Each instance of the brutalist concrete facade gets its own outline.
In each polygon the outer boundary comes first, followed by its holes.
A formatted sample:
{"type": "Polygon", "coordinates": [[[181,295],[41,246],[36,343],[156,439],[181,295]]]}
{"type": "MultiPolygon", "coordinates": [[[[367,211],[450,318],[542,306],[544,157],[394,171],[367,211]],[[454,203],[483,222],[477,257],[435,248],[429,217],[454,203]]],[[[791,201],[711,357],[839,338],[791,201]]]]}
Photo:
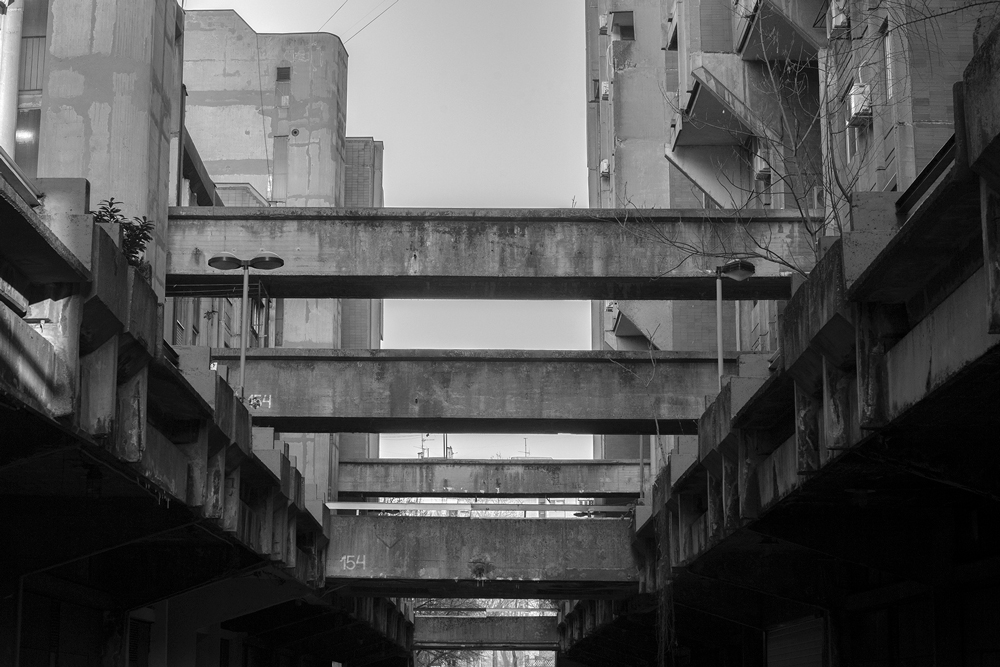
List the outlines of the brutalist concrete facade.
{"type": "MultiPolygon", "coordinates": [[[[307,482],[293,464],[287,443],[252,433],[250,412],[223,376],[211,368],[207,348],[172,346],[178,330],[184,342],[219,340],[230,312],[180,321],[164,309],[169,204],[222,205],[183,116],[184,13],[175,1],[157,0],[130,2],[24,0],[19,25],[5,24],[3,70],[21,73],[3,108],[15,110],[16,144],[1,156],[4,248],[0,254],[0,512],[7,540],[0,584],[0,664],[18,666],[60,663],[128,665],[262,664],[282,660],[304,665],[351,659],[357,647],[333,648],[331,637],[290,645],[288,635],[267,638],[262,629],[320,616],[334,628],[349,624],[364,653],[407,663],[412,627],[400,602],[324,597],[328,509],[307,499],[307,482]],[[120,200],[125,217],[146,216],[154,223],[152,238],[138,257],[126,257],[122,224],[95,224],[93,213],[100,199],[120,200]]],[[[342,133],[328,142],[342,160],[342,133]]],[[[322,172],[339,174],[333,162],[322,172]]]]}

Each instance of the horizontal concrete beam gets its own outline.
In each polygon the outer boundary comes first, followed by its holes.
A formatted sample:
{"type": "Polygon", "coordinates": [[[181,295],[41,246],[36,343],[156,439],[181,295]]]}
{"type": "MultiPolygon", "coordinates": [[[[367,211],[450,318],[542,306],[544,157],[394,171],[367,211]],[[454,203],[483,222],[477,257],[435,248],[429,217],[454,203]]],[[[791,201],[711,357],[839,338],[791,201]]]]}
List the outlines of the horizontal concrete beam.
{"type": "Polygon", "coordinates": [[[556,616],[501,616],[481,617],[459,616],[415,616],[414,621],[414,632],[413,645],[415,649],[537,650],[558,650],[559,640],[556,616]]]}
{"type": "Polygon", "coordinates": [[[450,598],[481,597],[530,598],[591,598],[625,595],[638,591],[638,572],[631,550],[632,529],[630,521],[615,519],[546,520],[373,516],[330,516],[328,529],[331,539],[326,570],[328,582],[344,595],[379,595],[450,598]]]}
{"type": "MultiPolygon", "coordinates": [[[[334,511],[416,512],[491,512],[493,517],[498,512],[548,512],[575,513],[582,512],[590,515],[595,512],[606,513],[621,513],[633,511],[633,506],[622,505],[564,504],[536,503],[501,503],[413,502],[348,502],[339,501],[324,503],[327,508],[334,511]]],[[[522,517],[526,518],[545,518],[543,517],[522,517]]]]}
{"type": "Polygon", "coordinates": [[[640,492],[640,469],[638,461],[595,460],[495,461],[444,459],[432,460],[398,459],[381,459],[369,461],[340,461],[338,488],[340,494],[354,494],[371,497],[579,497],[638,496],[640,492]]]}
{"type": "MultiPolygon", "coordinates": [[[[553,351],[482,351],[324,350],[269,348],[248,351],[246,376],[247,395],[258,397],[261,405],[253,410],[254,424],[289,432],[415,432],[486,433],[679,434],[696,432],[695,423],[705,409],[705,395],[717,393],[717,361],[711,354],[679,352],[553,351]]],[[[212,350],[213,360],[238,368],[238,351],[227,348],[212,350]]],[[[736,374],[737,362],[731,355],[726,374],[736,374]]]]}
{"type": "MultiPolygon", "coordinates": [[[[761,211],[758,218],[743,212],[708,210],[460,209],[170,208],[167,290],[171,294],[218,293],[219,286],[239,287],[240,273],[209,268],[207,258],[224,249],[246,259],[263,249],[278,253],[285,261],[284,268],[261,273],[269,295],[277,297],[640,299],[715,299],[715,268],[724,258],[759,255],[761,245],[791,264],[807,270],[815,263],[808,232],[799,216],[780,211],[761,211]]],[[[789,269],[775,262],[755,259],[757,277],[741,282],[726,281],[726,299],[787,299],[790,295],[789,269]]]]}

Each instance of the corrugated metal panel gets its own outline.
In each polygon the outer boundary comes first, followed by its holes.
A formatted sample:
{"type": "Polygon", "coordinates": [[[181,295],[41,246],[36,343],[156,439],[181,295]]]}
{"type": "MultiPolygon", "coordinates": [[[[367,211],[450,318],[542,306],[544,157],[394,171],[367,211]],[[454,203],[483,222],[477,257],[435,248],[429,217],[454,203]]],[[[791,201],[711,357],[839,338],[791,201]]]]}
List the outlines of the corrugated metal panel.
{"type": "Polygon", "coordinates": [[[825,621],[821,618],[810,618],[771,628],[767,632],[767,667],[823,667],[825,621]]]}
{"type": "Polygon", "coordinates": [[[19,91],[41,90],[43,86],[43,79],[46,49],[46,37],[22,37],[21,44],[19,86],[19,91]]]}

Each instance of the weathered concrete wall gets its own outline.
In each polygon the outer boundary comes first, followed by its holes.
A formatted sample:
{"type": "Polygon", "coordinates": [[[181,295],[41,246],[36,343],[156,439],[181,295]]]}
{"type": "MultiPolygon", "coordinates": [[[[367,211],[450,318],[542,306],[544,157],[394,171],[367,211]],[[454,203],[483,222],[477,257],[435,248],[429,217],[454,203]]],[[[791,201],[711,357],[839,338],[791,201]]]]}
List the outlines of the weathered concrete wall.
{"type": "Polygon", "coordinates": [[[73,413],[76,393],[73,370],[57,353],[53,345],[9,308],[0,304],[0,385],[5,393],[9,393],[41,413],[51,417],[66,417],[73,413]]]}
{"type": "Polygon", "coordinates": [[[335,537],[328,553],[327,580],[355,591],[374,590],[387,584],[398,595],[405,595],[417,588],[441,597],[472,597],[478,589],[484,596],[519,597],[545,591],[541,597],[602,597],[611,592],[626,593],[637,587],[638,575],[631,551],[631,524],[627,521],[607,519],[570,520],[566,519],[460,519],[444,517],[330,516],[327,532],[335,537]]]}
{"type": "Polygon", "coordinates": [[[153,287],[162,299],[166,248],[171,103],[181,92],[173,67],[178,4],[165,0],[137,0],[123,4],[113,0],[93,0],[84,4],[74,0],[51,0],[48,19],[46,68],[41,103],[41,125],[39,133],[38,177],[85,178],[90,182],[92,203],[113,197],[121,202],[125,216],[144,215],[155,222],[152,242],[145,255],[153,269],[153,287]]]}
{"type": "Polygon", "coordinates": [[[519,497],[578,497],[635,496],[639,494],[640,470],[638,461],[575,461],[563,460],[541,461],[471,461],[451,459],[429,460],[401,460],[382,459],[369,462],[340,462],[339,493],[389,497],[417,497],[432,496],[481,497],[496,496],[519,497]]]}
{"type": "Polygon", "coordinates": [[[493,650],[557,650],[559,642],[557,619],[553,616],[505,616],[483,617],[455,616],[417,616],[414,620],[414,649],[470,649],[493,650]]]}
{"type": "Polygon", "coordinates": [[[947,384],[956,374],[1000,345],[1000,335],[988,333],[986,286],[985,269],[980,269],[928,316],[903,337],[885,356],[886,379],[885,390],[889,418],[894,418],[915,406],[932,392],[947,384]]]}
{"type": "MultiPolygon", "coordinates": [[[[690,433],[705,407],[704,397],[717,391],[715,356],[676,352],[633,353],[504,351],[372,351],[293,350],[277,349],[249,349],[247,359],[247,393],[260,396],[263,404],[254,413],[255,422],[284,431],[313,432],[499,432],[654,433],[658,431],[663,434],[690,433]]],[[[238,352],[231,349],[214,349],[213,359],[224,365],[238,364],[238,352]]],[[[735,359],[729,361],[729,374],[736,371],[735,359]]]]}
{"type": "MultiPolygon", "coordinates": [[[[286,266],[267,273],[269,292],[275,296],[530,298],[657,298],[714,299],[716,259],[701,252],[752,253],[755,242],[768,243],[796,265],[810,268],[814,262],[807,234],[797,214],[771,212],[755,219],[738,212],[677,210],[583,211],[577,209],[501,210],[356,209],[352,210],[262,208],[248,209],[172,209],[170,273],[171,288],[179,293],[185,284],[231,284],[241,278],[208,268],[207,257],[223,247],[241,256],[252,256],[262,248],[281,254],[286,266]]],[[[756,259],[756,278],[726,286],[727,298],[788,298],[790,290],[781,265],[756,259]]]]}
{"type": "Polygon", "coordinates": [[[185,83],[188,91],[186,125],[207,168],[217,182],[248,182],[271,201],[294,206],[341,206],[346,118],[347,53],[337,36],[324,33],[282,34],[258,34],[233,10],[187,11],[185,22],[185,83]],[[278,67],[290,67],[288,86],[276,80],[278,67]],[[285,181],[285,192],[280,192],[282,177],[285,181]]]}
{"type": "Polygon", "coordinates": [[[968,142],[969,160],[973,169],[990,184],[991,188],[1000,192],[1000,116],[996,113],[1000,105],[1000,83],[997,78],[997,73],[1000,69],[1000,32],[994,31],[969,64],[964,76],[965,123],[968,142]]]}

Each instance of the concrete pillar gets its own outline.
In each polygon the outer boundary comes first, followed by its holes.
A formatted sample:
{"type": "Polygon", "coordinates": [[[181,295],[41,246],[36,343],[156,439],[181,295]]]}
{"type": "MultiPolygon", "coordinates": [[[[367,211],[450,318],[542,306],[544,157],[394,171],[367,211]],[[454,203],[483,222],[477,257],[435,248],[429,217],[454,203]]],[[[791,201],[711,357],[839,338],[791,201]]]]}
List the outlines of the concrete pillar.
{"type": "Polygon", "coordinates": [[[64,290],[56,286],[50,298],[41,301],[30,306],[28,316],[40,320],[40,333],[51,345],[56,355],[65,363],[67,376],[65,381],[71,392],[68,405],[52,406],[60,416],[73,415],[74,420],[79,418],[78,410],[79,402],[79,342],[83,311],[83,298],[78,292],[78,286],[66,286],[64,290]]]}
{"type": "Polygon", "coordinates": [[[81,390],[80,425],[83,430],[94,436],[107,436],[111,434],[116,412],[116,404],[118,345],[117,337],[111,337],[105,343],[89,354],[80,359],[81,390]]]}
{"type": "Polygon", "coordinates": [[[8,4],[6,15],[2,17],[2,28],[0,40],[0,146],[12,158],[14,154],[17,116],[21,41],[24,1],[18,0],[12,5],[8,4]]]}
{"type": "Polygon", "coordinates": [[[116,440],[114,452],[121,460],[134,463],[141,460],[146,441],[146,412],[148,396],[148,366],[118,386],[117,401],[116,440]]]}
{"type": "MultiPolygon", "coordinates": [[[[200,430],[196,441],[188,444],[177,445],[188,459],[188,475],[189,481],[186,503],[193,507],[202,507],[207,516],[218,516],[208,513],[212,509],[205,504],[211,505],[212,495],[209,488],[213,472],[220,474],[220,463],[217,459],[222,458],[221,465],[224,469],[224,448],[217,452],[215,457],[209,460],[209,429],[207,424],[203,424],[200,430]]],[[[221,515],[221,508],[218,509],[219,515],[221,515]]]]}

